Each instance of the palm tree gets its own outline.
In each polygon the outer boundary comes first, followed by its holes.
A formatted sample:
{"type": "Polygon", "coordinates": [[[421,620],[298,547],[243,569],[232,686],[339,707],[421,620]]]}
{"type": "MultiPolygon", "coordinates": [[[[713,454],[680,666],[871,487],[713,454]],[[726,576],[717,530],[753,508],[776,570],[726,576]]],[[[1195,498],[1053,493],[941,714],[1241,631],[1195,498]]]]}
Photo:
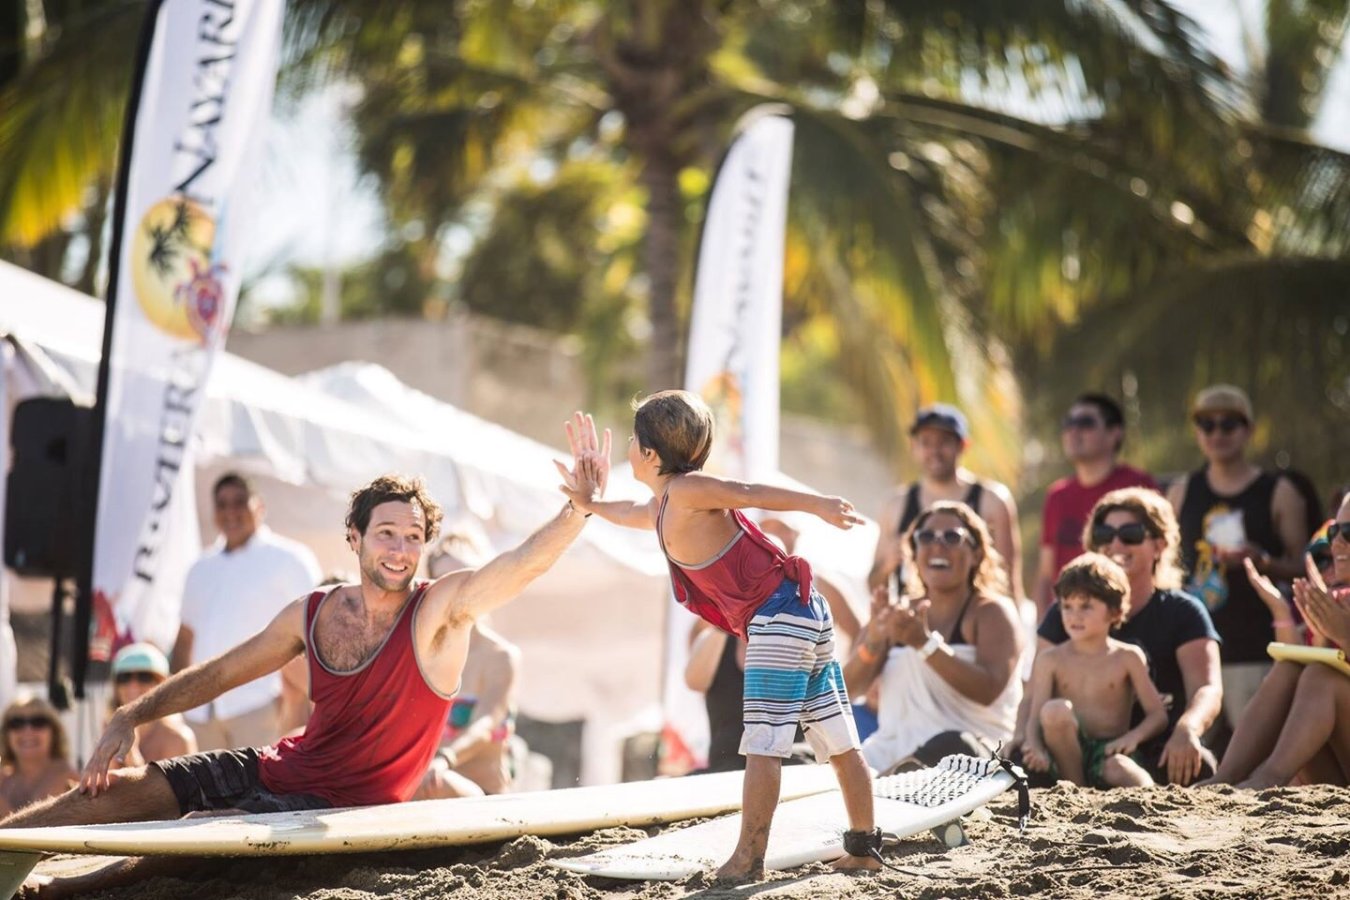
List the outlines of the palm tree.
{"type": "MultiPolygon", "coordinates": [[[[294,0],[290,8],[291,83],[298,90],[324,77],[352,77],[365,87],[354,113],[362,165],[379,179],[392,222],[415,243],[425,276],[439,264],[444,236],[460,228],[492,247],[498,211],[510,208],[529,161],[604,163],[642,192],[645,223],[639,267],[618,293],[645,298],[650,324],[648,385],[678,383],[678,330],[703,180],[741,113],[766,99],[791,105],[798,126],[789,243],[789,320],[834,334],[834,351],[884,448],[900,447],[900,425],[917,402],[942,396],[971,406],[989,469],[1006,477],[1017,464],[1019,402],[1011,365],[1043,358],[1058,329],[1179,269],[1234,255],[1278,251],[1293,238],[1321,253],[1347,234],[1345,199],[1320,181],[1339,157],[1262,123],[1256,97],[1204,48],[1190,20],[1157,0],[1103,4],[1037,0],[1015,5],[959,0],[942,4],[765,0],[760,2],[547,0],[530,4],[421,4],[392,0],[294,0]],[[1288,214],[1298,228],[1262,226],[1288,214]]],[[[18,130],[0,146],[0,194],[9,212],[37,207],[11,193],[42,156],[16,154],[18,130]]],[[[29,67],[27,83],[36,85],[46,57],[29,67]]],[[[4,103],[28,98],[7,88],[4,103]]]]}

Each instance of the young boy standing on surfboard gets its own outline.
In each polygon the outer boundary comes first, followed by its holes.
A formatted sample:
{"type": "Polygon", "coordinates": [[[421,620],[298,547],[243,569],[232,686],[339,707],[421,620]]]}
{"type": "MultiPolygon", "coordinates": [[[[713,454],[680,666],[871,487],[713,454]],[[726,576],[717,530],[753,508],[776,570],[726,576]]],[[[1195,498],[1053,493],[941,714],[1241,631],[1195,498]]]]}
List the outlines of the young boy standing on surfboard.
{"type": "Polygon", "coordinates": [[[1059,575],[1054,588],[1069,641],[1042,651],[1034,661],[1028,708],[1034,716],[1028,723],[1023,755],[1027,768],[1036,771],[1056,770],[1060,776],[1081,786],[1100,787],[1153,785],[1152,777],[1132,756],[1141,743],[1165,731],[1169,721],[1161,696],[1149,677],[1146,657],[1140,647],[1111,638],[1110,631],[1122,621],[1129,608],[1129,581],[1123,569],[1105,555],[1087,552],[1069,563],[1059,575]],[[1146,715],[1136,727],[1129,727],[1136,698],[1146,715]]]}
{"type": "Polygon", "coordinates": [[[739,750],[747,757],[741,835],[733,855],[715,874],[724,881],[762,878],[769,829],[779,795],[782,760],[789,756],[799,722],[819,760],[830,759],[838,779],[852,830],[845,833],[846,856],[835,865],[845,869],[877,869],[880,863],[869,854],[880,849],[880,831],[874,828],[870,773],[862,757],[841,670],[833,657],[833,628],[828,606],[812,585],[810,568],[802,558],[786,555],[739,511],[745,508],[807,511],[844,530],[862,522],[849,502],[841,498],[719,478],[702,473],[714,436],[714,415],[698,395],[672,390],[655,393],[638,404],[628,454],[635,476],[655,494],[647,503],[578,501],[576,505],[619,525],[655,530],[669,564],[676,597],[687,609],[727,632],[747,640],[744,697],[744,732],[739,750]]]}

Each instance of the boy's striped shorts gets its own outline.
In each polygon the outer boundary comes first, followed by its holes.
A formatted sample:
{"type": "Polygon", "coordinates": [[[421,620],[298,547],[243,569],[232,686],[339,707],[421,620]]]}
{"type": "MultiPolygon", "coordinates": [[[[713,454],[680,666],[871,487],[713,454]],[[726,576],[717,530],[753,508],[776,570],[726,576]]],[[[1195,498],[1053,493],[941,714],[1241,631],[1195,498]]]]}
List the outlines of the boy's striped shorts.
{"type": "Polygon", "coordinates": [[[833,623],[826,600],[813,588],[809,605],[802,605],[797,584],[787,579],[757,611],[749,625],[744,678],[742,755],[789,757],[799,722],[819,762],[860,746],[840,666],[834,658],[833,623]]]}

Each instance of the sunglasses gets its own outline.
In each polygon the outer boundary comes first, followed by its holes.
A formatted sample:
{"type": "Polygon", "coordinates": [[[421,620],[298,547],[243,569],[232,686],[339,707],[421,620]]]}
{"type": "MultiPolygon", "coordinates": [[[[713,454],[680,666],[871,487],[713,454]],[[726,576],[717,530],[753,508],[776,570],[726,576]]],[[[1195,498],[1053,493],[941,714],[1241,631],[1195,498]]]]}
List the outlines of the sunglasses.
{"type": "Polygon", "coordinates": [[[956,547],[964,542],[968,542],[974,547],[974,542],[969,532],[964,528],[951,528],[940,531],[931,529],[920,530],[915,535],[916,542],[920,545],[931,545],[940,542],[948,547],[956,547]]]}
{"type": "Polygon", "coordinates": [[[5,721],[4,726],[5,730],[17,730],[25,728],[41,729],[50,728],[54,725],[51,720],[44,716],[16,716],[10,718],[5,721]]]}
{"type": "Polygon", "coordinates": [[[1217,431],[1223,434],[1227,435],[1247,426],[1248,422],[1243,416],[1224,416],[1215,418],[1198,416],[1193,420],[1196,427],[1200,429],[1204,434],[1209,435],[1217,431]]]}
{"type": "Polygon", "coordinates": [[[115,683],[119,685],[124,685],[133,682],[137,682],[141,684],[155,684],[160,680],[159,676],[152,672],[146,671],[129,671],[120,673],[115,676],[115,683]]]}
{"type": "Polygon", "coordinates": [[[1104,547],[1117,538],[1124,544],[1128,546],[1134,546],[1141,545],[1150,536],[1144,524],[1138,523],[1128,523],[1117,528],[1104,524],[1094,525],[1091,532],[1091,539],[1094,546],[1104,547]]]}
{"type": "Polygon", "coordinates": [[[1327,538],[1328,544],[1338,536],[1345,542],[1350,543],[1350,520],[1339,522],[1334,522],[1327,527],[1327,538]]]}
{"type": "Polygon", "coordinates": [[[1061,423],[1062,430],[1095,430],[1102,427],[1103,423],[1102,420],[1094,416],[1085,414],[1065,416],[1061,423]]]}

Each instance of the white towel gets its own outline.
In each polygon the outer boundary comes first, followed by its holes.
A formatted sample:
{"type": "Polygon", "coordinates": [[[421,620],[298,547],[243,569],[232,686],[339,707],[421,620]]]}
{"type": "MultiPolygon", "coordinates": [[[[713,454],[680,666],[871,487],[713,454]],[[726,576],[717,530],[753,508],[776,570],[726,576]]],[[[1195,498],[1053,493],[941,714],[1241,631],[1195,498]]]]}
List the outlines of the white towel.
{"type": "MultiPolygon", "coordinates": [[[[1016,670],[1001,694],[990,704],[981,704],[965,696],[941,677],[912,647],[892,647],[880,675],[878,728],[861,746],[868,765],[881,772],[908,756],[933,737],[946,731],[967,731],[994,744],[1011,739],[1015,727],[1017,710],[1022,696],[1022,682],[1016,670]]],[[[962,644],[951,647],[956,658],[973,663],[975,659],[975,646],[962,644]]]]}

